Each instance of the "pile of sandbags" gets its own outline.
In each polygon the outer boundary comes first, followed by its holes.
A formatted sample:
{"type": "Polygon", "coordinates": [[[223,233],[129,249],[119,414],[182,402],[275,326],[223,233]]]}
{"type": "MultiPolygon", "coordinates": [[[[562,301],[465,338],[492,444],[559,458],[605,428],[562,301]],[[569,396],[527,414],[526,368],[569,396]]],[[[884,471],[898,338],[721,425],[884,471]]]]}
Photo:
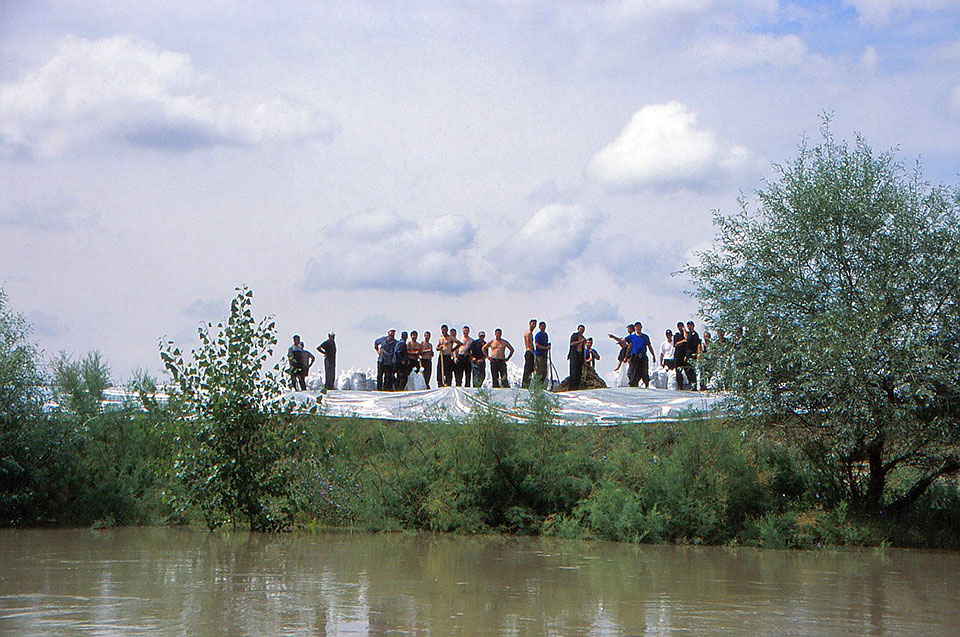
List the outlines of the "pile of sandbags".
{"type": "Polygon", "coordinates": [[[372,391],[376,391],[376,372],[373,368],[359,369],[356,368],[342,371],[337,380],[336,388],[340,390],[372,391]]]}

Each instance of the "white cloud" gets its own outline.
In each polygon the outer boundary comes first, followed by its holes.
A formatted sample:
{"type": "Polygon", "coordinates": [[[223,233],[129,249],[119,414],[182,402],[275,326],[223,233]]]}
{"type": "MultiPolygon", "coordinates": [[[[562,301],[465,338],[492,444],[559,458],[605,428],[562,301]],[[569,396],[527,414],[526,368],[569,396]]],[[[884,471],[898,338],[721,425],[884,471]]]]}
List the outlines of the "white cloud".
{"type": "Polygon", "coordinates": [[[476,228],[464,218],[454,215],[442,215],[425,226],[387,210],[379,210],[349,218],[336,225],[329,234],[330,240],[308,266],[302,287],[310,291],[330,289],[354,290],[363,289],[420,290],[455,294],[484,287],[490,283],[480,273],[481,268],[475,252],[476,228]]]}
{"type": "Polygon", "coordinates": [[[856,8],[862,22],[875,26],[884,26],[892,20],[904,17],[914,12],[921,11],[933,11],[960,6],[960,1],[956,0],[847,0],[847,4],[856,8]]]}
{"type": "Polygon", "coordinates": [[[866,46],[860,56],[860,63],[862,68],[868,72],[871,73],[875,72],[879,62],[879,56],[875,46],[866,46]]]}
{"type": "Polygon", "coordinates": [[[955,114],[960,115],[960,83],[953,89],[950,100],[950,105],[952,110],[955,114]]]}
{"type": "Polygon", "coordinates": [[[697,47],[697,55],[715,66],[731,69],[768,65],[780,69],[800,66],[809,56],[809,51],[804,41],[796,35],[791,34],[779,36],[768,34],[747,34],[732,38],[714,38],[697,47]]]}
{"type": "Polygon", "coordinates": [[[594,301],[585,301],[579,304],[573,311],[570,316],[576,320],[586,322],[611,323],[618,323],[623,322],[622,312],[619,306],[605,299],[598,299],[594,301]]]}
{"type": "Polygon", "coordinates": [[[174,151],[221,145],[244,146],[329,137],[333,128],[328,118],[316,108],[277,97],[248,101],[242,99],[226,100],[207,87],[208,80],[195,70],[188,55],[164,50],[127,34],[92,41],[71,35],[61,40],[55,54],[19,80],[0,86],[0,155],[53,157],[72,145],[91,140],[114,139],[134,145],[174,151]]]}
{"type": "Polygon", "coordinates": [[[771,13],[777,10],[779,0],[610,0],[604,4],[604,12],[608,20],[612,22],[649,19],[673,15],[692,15],[728,9],[736,11],[755,10],[771,13]]]}
{"type": "Polygon", "coordinates": [[[700,128],[697,124],[697,114],[689,107],[674,100],[668,103],[647,105],[636,112],[617,138],[593,157],[588,171],[595,177],[608,184],[619,186],[683,186],[702,185],[713,181],[719,176],[735,168],[747,159],[748,151],[741,146],[722,146],[713,131],[700,128]]]}
{"type": "Polygon", "coordinates": [[[65,231],[89,228],[95,225],[98,220],[98,214],[80,211],[68,200],[62,200],[38,205],[26,203],[19,203],[4,209],[0,209],[0,226],[16,227],[47,232],[54,231],[65,231]]]}
{"type": "Polygon", "coordinates": [[[548,284],[563,275],[569,262],[577,258],[583,253],[594,233],[600,216],[577,205],[550,204],[538,210],[508,241],[491,251],[490,259],[504,276],[518,284],[533,286],[548,284]]]}

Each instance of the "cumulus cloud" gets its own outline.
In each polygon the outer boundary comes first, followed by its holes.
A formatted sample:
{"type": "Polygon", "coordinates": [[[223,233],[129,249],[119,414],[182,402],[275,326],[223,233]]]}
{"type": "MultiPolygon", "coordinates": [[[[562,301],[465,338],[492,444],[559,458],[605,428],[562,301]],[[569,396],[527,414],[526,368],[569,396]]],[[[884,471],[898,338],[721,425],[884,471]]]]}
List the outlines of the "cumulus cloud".
{"type": "Polygon", "coordinates": [[[331,240],[308,265],[303,284],[304,289],[310,291],[329,289],[371,289],[414,290],[459,293],[483,287],[489,283],[480,274],[475,252],[476,228],[463,217],[452,215],[439,216],[426,226],[385,209],[347,218],[330,230],[331,240]]]}
{"type": "Polygon", "coordinates": [[[28,313],[25,317],[32,330],[33,333],[42,338],[53,338],[61,336],[67,333],[69,329],[61,320],[54,316],[40,310],[36,310],[28,313]]]}
{"type": "Polygon", "coordinates": [[[856,9],[862,22],[875,26],[884,26],[892,20],[902,18],[914,12],[925,11],[932,11],[960,7],[960,0],[847,0],[847,3],[856,9]]]}
{"type": "Polygon", "coordinates": [[[86,213],[79,210],[68,200],[40,204],[19,203],[4,209],[0,209],[0,226],[16,227],[42,231],[65,231],[81,229],[94,225],[98,218],[97,214],[86,213]]]}
{"type": "Polygon", "coordinates": [[[580,303],[573,311],[570,316],[576,320],[585,322],[616,323],[623,322],[623,318],[619,306],[609,301],[603,299],[599,299],[595,301],[588,301],[580,303]]]}
{"type": "Polygon", "coordinates": [[[756,10],[769,13],[774,12],[778,6],[778,0],[610,0],[604,4],[604,13],[607,19],[612,22],[652,19],[673,16],[686,16],[726,10],[742,11],[747,10],[756,10]]]}
{"type": "Polygon", "coordinates": [[[221,320],[227,318],[230,312],[230,303],[224,299],[197,299],[180,310],[186,316],[208,322],[221,320]]]}
{"type": "Polygon", "coordinates": [[[697,56],[718,67],[729,69],[739,69],[767,65],[780,69],[800,66],[810,55],[808,48],[804,41],[796,35],[791,34],[779,36],[770,34],[745,34],[734,39],[728,38],[714,38],[697,47],[697,56]]]}
{"type": "Polygon", "coordinates": [[[744,163],[749,153],[743,146],[723,146],[713,131],[701,128],[697,125],[697,114],[689,107],[674,100],[668,103],[647,105],[636,112],[617,138],[594,156],[589,167],[589,172],[602,182],[616,186],[688,187],[708,184],[744,163]]]}
{"type": "Polygon", "coordinates": [[[550,283],[564,274],[568,263],[583,253],[594,233],[599,215],[578,205],[549,204],[540,209],[506,242],[491,250],[489,257],[504,277],[517,283],[533,286],[550,283]]]}
{"type": "Polygon", "coordinates": [[[0,155],[18,157],[53,156],[74,145],[90,141],[110,140],[137,146],[176,152],[211,146],[249,147],[264,144],[329,138],[333,129],[330,119],[313,106],[277,97],[250,100],[245,98],[228,99],[214,93],[207,80],[193,66],[189,55],[165,50],[128,34],[94,40],[71,36],[64,38],[51,57],[18,80],[0,86],[0,155]]]}

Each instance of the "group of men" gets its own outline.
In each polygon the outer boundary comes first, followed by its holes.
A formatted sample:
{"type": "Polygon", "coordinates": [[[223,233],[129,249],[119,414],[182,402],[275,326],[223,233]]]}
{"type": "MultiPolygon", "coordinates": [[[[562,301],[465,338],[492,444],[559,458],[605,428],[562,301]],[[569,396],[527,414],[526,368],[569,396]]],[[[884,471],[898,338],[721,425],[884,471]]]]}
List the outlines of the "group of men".
{"type": "MultiPolygon", "coordinates": [[[[287,357],[293,390],[306,390],[306,379],[311,365],[315,362],[315,357],[304,344],[299,335],[293,335],[293,344],[288,349],[287,357]]],[[[325,388],[330,391],[335,388],[336,359],[337,348],[335,340],[335,333],[330,332],[327,339],[316,348],[324,356],[325,388]]]]}
{"type": "Polygon", "coordinates": [[[486,379],[487,361],[489,361],[493,388],[509,387],[506,364],[514,354],[514,347],[502,337],[502,329],[494,329],[494,339],[487,341],[485,331],[479,331],[476,338],[472,338],[470,326],[463,326],[459,336],[456,328],[443,324],[436,344],[431,342],[432,332],[425,331],[421,340],[418,331],[401,332],[400,338],[396,338],[396,330],[392,329],[374,342],[374,349],[377,354],[377,391],[404,390],[412,373],[422,374],[426,387],[430,388],[431,377],[435,374],[437,387],[452,386],[480,387],[486,379]]]}
{"type": "MultiPolygon", "coordinates": [[[[697,391],[698,387],[695,362],[709,343],[709,332],[705,332],[703,340],[698,333],[692,320],[685,324],[681,321],[677,323],[677,332],[666,329],[664,342],[660,346],[659,362],[648,336],[642,332],[642,325],[639,321],[626,327],[628,334],[622,338],[612,334],[608,335],[621,346],[616,372],[624,363],[628,364],[628,382],[631,387],[637,387],[641,381],[645,387],[649,387],[650,379],[650,360],[647,353],[664,368],[676,371],[677,389],[684,389],[684,375],[691,390],[697,391]]],[[[724,338],[722,331],[719,338],[724,338]]]]}
{"type": "MultiPolygon", "coordinates": [[[[417,331],[401,332],[399,339],[394,328],[374,341],[374,350],[377,355],[377,391],[398,391],[406,388],[411,374],[421,374],[428,390],[433,378],[438,387],[450,386],[481,387],[486,378],[488,360],[493,388],[508,388],[507,363],[516,351],[499,328],[494,331],[494,338],[487,342],[485,331],[480,331],[473,337],[469,326],[464,325],[460,332],[444,324],[434,345],[431,332],[425,331],[421,339],[417,331]]],[[[695,362],[710,343],[710,332],[705,332],[702,340],[693,321],[678,322],[676,332],[667,329],[658,357],[647,334],[643,333],[641,321],[626,326],[627,336],[607,335],[621,347],[615,372],[628,365],[628,382],[631,387],[649,386],[651,361],[676,372],[678,390],[684,388],[684,376],[690,389],[698,390],[695,362]]],[[[545,322],[531,318],[523,335],[524,359],[521,387],[528,388],[534,380],[542,386],[547,384],[552,347],[545,322]]],[[[580,389],[586,365],[594,368],[601,355],[593,348],[593,339],[585,336],[585,326],[581,324],[571,336],[567,357],[569,364],[569,389],[580,389]]],[[[296,334],[288,356],[294,389],[306,389],[305,378],[315,358],[296,334]]],[[[336,362],[335,335],[332,331],[317,349],[325,358],[325,388],[334,389],[336,362]]],[[[718,342],[727,343],[722,329],[718,334],[718,342]]]]}

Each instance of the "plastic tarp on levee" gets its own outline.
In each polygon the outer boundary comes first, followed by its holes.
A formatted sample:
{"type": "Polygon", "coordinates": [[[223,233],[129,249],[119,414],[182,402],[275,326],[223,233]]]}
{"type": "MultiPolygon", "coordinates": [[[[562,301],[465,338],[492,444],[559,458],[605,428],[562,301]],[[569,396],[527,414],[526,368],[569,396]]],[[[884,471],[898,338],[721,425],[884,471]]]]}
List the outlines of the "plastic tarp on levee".
{"type": "MultiPolygon", "coordinates": [[[[492,409],[511,421],[523,421],[529,414],[530,391],[520,389],[478,389],[455,387],[446,387],[440,389],[394,392],[342,390],[321,394],[317,391],[291,392],[286,396],[305,408],[316,405],[319,395],[322,412],[330,416],[402,420],[462,419],[476,410],[492,409]]],[[[557,424],[576,425],[613,425],[628,422],[652,423],[677,420],[684,412],[708,412],[716,407],[723,396],[714,393],[620,387],[586,390],[549,394],[556,403],[557,424]]]]}

